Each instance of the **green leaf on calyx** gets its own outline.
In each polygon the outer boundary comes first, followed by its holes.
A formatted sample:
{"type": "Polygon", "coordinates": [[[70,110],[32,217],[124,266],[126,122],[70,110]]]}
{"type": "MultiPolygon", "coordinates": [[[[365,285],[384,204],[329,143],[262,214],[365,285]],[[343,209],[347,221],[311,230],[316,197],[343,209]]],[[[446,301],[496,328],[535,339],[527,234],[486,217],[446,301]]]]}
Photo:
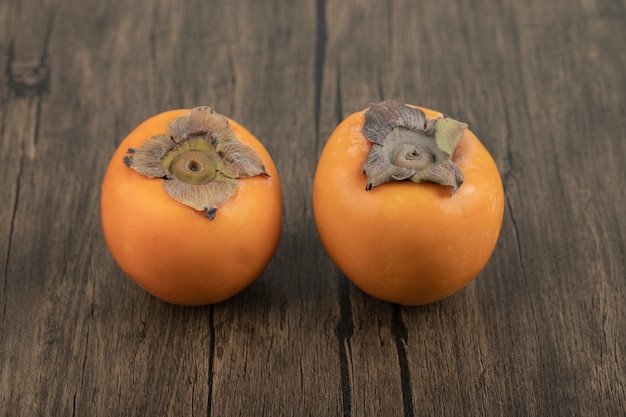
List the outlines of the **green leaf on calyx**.
{"type": "Polygon", "coordinates": [[[464,131],[468,126],[466,123],[460,122],[448,117],[437,118],[435,125],[435,138],[437,146],[441,151],[445,152],[448,156],[452,155],[462,136],[464,131]]]}

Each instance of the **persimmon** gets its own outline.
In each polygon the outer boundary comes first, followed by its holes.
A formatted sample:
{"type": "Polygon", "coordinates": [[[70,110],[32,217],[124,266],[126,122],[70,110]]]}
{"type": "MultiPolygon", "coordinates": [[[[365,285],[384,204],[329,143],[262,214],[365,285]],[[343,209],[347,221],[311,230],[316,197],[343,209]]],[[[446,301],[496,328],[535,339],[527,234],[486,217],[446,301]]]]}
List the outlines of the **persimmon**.
{"type": "Polygon", "coordinates": [[[470,283],[485,267],[495,248],[501,229],[504,205],[504,192],[499,171],[491,155],[466,125],[432,110],[393,101],[383,101],[350,115],[339,124],[326,143],[319,160],[314,179],[313,194],[314,217],[320,239],[331,260],[357,287],[374,297],[394,303],[413,306],[433,303],[455,293],[470,283]]]}
{"type": "Polygon", "coordinates": [[[130,279],[156,297],[170,303],[182,305],[204,305],[222,301],[240,292],[258,278],[270,262],[279,241],[282,219],[282,200],[280,179],[272,158],[260,141],[241,125],[207,107],[199,107],[192,109],[172,110],[153,116],[142,123],[123,140],[113,155],[104,177],[101,190],[101,218],[104,236],[113,258],[130,279]]]}

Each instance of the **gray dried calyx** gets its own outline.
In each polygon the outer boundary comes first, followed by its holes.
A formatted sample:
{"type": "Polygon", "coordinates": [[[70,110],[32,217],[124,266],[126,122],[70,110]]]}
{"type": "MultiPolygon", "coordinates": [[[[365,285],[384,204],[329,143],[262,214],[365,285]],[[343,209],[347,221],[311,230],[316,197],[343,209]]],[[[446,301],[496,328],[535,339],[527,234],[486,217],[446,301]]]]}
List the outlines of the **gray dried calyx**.
{"type": "Polygon", "coordinates": [[[451,158],[468,124],[446,117],[428,120],[423,111],[395,101],[384,101],[380,103],[372,104],[365,114],[365,122],[362,130],[365,136],[373,145],[363,166],[363,172],[367,175],[368,181],[366,187],[367,192],[378,185],[394,180],[410,180],[417,183],[426,181],[452,187],[451,197],[463,183],[463,175],[459,167],[451,158]]]}
{"type": "Polygon", "coordinates": [[[261,159],[251,147],[238,141],[230,128],[226,117],[205,106],[192,109],[189,113],[171,121],[168,127],[168,135],[156,135],[144,142],[140,148],[130,148],[123,161],[125,165],[150,178],[163,178],[165,189],[170,196],[181,203],[203,212],[210,221],[214,219],[218,208],[222,205],[235,193],[237,184],[235,179],[263,175],[269,176],[261,159]]]}

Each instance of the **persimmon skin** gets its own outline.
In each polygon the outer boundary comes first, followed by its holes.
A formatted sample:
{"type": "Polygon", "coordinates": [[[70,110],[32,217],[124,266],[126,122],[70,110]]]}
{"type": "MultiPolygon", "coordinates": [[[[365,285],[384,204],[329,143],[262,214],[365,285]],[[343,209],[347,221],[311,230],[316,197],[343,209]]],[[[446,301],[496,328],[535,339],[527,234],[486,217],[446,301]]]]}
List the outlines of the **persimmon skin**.
{"type": "Polygon", "coordinates": [[[252,147],[263,160],[268,176],[263,175],[237,180],[237,192],[217,210],[215,220],[210,220],[201,212],[178,202],[168,195],[161,179],[146,177],[124,165],[123,160],[129,148],[137,148],[152,136],[166,133],[170,121],[189,112],[189,108],[168,111],[147,119],[125,138],[113,155],[104,177],[101,190],[101,219],[105,240],[114,259],[128,277],[145,290],[159,299],[173,304],[192,306],[212,304],[228,299],[249,286],[267,267],[276,249],[280,237],[282,220],[282,192],[278,172],[268,152],[252,134],[230,118],[229,125],[238,140],[252,147]]]}
{"type": "MultiPolygon", "coordinates": [[[[378,299],[409,306],[425,305],[446,298],[468,285],[483,269],[493,253],[501,230],[504,208],[504,193],[500,175],[493,158],[472,132],[466,129],[458,145],[453,158],[464,174],[464,184],[450,197],[451,187],[430,183],[414,183],[410,181],[392,181],[365,191],[367,180],[361,169],[372,146],[362,132],[365,116],[365,110],[350,115],[335,129],[325,146],[317,166],[313,189],[314,216],[319,236],[330,258],[353,283],[366,293],[378,299]]],[[[422,110],[430,120],[443,114],[428,109],[413,106],[422,110]]]]}

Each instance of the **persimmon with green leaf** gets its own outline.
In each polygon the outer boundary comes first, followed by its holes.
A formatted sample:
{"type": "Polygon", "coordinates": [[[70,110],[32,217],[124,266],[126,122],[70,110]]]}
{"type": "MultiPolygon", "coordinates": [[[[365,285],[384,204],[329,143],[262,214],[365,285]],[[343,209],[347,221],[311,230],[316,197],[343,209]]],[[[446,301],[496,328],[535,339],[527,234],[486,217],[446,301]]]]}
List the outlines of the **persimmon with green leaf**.
{"type": "Polygon", "coordinates": [[[192,109],[172,110],[153,116],[142,123],[123,140],[110,161],[101,189],[101,217],[104,236],[113,257],[128,277],[151,294],[170,303],[184,305],[204,305],[222,301],[240,292],[254,281],[270,262],[279,241],[282,218],[282,197],[279,176],[271,157],[260,141],[239,124],[206,106],[192,109]]]}
{"type": "Polygon", "coordinates": [[[484,269],[494,250],[501,230],[504,207],[504,195],[501,177],[492,156],[465,124],[435,111],[394,101],[371,104],[367,109],[350,115],[337,126],[322,151],[315,174],[313,192],[314,217],[321,241],[332,261],[356,286],[372,296],[387,301],[410,306],[429,304],[450,296],[466,286],[484,269]]]}

